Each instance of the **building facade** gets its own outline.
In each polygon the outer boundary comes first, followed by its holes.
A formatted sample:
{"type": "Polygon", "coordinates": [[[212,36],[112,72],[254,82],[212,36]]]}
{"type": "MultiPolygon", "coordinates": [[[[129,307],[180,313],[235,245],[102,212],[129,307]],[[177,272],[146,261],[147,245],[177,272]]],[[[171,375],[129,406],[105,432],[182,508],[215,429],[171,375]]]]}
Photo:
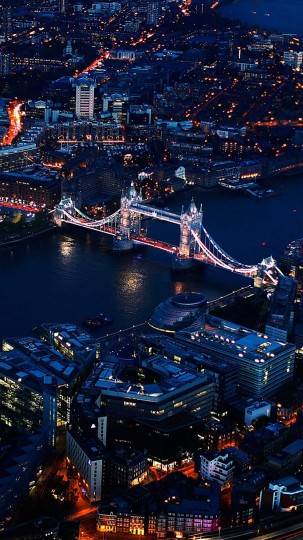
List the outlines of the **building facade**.
{"type": "Polygon", "coordinates": [[[76,103],[75,114],[78,119],[87,119],[92,120],[94,116],[94,103],[95,85],[96,87],[95,81],[86,77],[80,77],[75,81],[76,93],[76,103]]]}

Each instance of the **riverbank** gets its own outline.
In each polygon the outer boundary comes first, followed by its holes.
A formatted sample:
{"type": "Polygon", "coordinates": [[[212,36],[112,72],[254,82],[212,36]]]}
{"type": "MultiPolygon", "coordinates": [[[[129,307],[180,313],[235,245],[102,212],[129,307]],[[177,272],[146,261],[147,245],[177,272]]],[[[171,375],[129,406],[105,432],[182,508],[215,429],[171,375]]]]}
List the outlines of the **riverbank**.
{"type": "Polygon", "coordinates": [[[1,237],[0,240],[0,248],[5,248],[10,247],[23,242],[29,240],[42,236],[42,235],[55,230],[57,226],[53,225],[51,225],[47,227],[37,231],[26,234],[19,235],[18,237],[10,239],[5,240],[1,240],[1,237]]]}

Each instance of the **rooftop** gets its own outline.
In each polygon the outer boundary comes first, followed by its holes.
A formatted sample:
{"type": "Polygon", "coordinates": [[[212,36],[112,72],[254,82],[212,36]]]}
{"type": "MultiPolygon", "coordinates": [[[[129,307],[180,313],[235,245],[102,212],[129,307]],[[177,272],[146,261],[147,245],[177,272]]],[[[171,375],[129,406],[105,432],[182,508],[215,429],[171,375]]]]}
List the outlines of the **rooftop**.
{"type": "Polygon", "coordinates": [[[179,366],[174,362],[162,356],[155,356],[140,360],[132,358],[123,358],[113,355],[107,355],[99,364],[94,372],[93,377],[88,379],[83,388],[92,386],[99,389],[104,396],[155,402],[161,401],[165,396],[172,395],[179,393],[180,389],[184,391],[191,388],[200,387],[207,381],[207,376],[203,374],[197,374],[196,370],[186,366],[179,366]],[[145,376],[144,381],[133,375],[139,370],[144,372],[145,376]]]}
{"type": "Polygon", "coordinates": [[[51,346],[37,338],[31,336],[22,338],[9,338],[4,341],[3,347],[4,351],[0,353],[0,373],[4,374],[20,382],[35,384],[39,386],[42,384],[50,384],[58,386],[65,384],[71,385],[76,381],[82,368],[81,362],[68,358],[51,346]]]}
{"type": "Polygon", "coordinates": [[[188,337],[195,343],[225,350],[241,358],[257,363],[265,363],[271,361],[271,359],[288,348],[293,346],[270,339],[264,334],[244,327],[235,323],[231,322],[210,315],[206,315],[204,326],[197,330],[190,329],[182,331],[183,335],[188,337]]]}

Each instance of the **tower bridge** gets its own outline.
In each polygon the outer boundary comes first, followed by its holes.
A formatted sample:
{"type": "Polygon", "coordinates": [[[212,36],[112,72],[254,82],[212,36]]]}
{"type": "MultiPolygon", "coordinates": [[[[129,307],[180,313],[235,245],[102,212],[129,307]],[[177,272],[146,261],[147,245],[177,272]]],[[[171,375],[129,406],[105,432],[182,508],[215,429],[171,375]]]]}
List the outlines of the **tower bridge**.
{"type": "Polygon", "coordinates": [[[195,262],[201,262],[253,279],[255,286],[261,286],[265,283],[275,285],[281,272],[276,265],[275,260],[271,257],[264,259],[259,263],[252,265],[243,264],[224,251],[211,236],[203,224],[203,215],[202,206],[198,210],[193,199],[186,211],[183,207],[180,215],[144,204],[141,193],[137,193],[133,183],[128,190],[122,193],[119,209],[112,214],[100,220],[96,220],[86,215],[78,208],[70,197],[63,197],[54,210],[54,221],[58,226],[67,223],[86,229],[113,236],[113,249],[117,251],[131,250],[136,245],[146,245],[164,251],[173,255],[173,266],[179,268],[188,268],[195,262]],[[144,217],[158,220],[176,225],[180,231],[179,245],[176,246],[166,242],[148,237],[141,227],[141,222],[144,217]]]}

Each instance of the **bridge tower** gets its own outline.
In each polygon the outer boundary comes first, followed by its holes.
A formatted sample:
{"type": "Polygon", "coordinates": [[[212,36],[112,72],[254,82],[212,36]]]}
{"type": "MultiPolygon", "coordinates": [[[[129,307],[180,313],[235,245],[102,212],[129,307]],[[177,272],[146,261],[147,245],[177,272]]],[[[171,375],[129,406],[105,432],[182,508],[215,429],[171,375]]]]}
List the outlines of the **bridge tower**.
{"type": "Polygon", "coordinates": [[[193,263],[193,258],[196,248],[196,241],[191,232],[194,231],[200,239],[201,233],[201,229],[203,217],[202,204],[199,210],[197,208],[193,198],[187,211],[182,211],[180,218],[180,233],[179,254],[173,259],[173,267],[177,269],[180,267],[182,269],[191,267],[193,263]]]}
{"type": "Polygon", "coordinates": [[[278,268],[275,259],[271,256],[263,259],[258,265],[257,271],[254,277],[254,285],[256,288],[260,288],[267,284],[276,284],[278,281],[279,275],[281,275],[281,271],[278,268]]]}
{"type": "Polygon", "coordinates": [[[140,234],[141,224],[141,219],[140,214],[134,213],[131,210],[131,204],[142,202],[142,195],[136,191],[133,181],[127,191],[123,191],[121,196],[120,211],[120,220],[119,229],[114,241],[113,249],[119,251],[129,250],[133,248],[133,243],[132,236],[137,236],[140,234]]]}
{"type": "Polygon", "coordinates": [[[181,256],[186,258],[190,257],[194,254],[196,246],[196,242],[191,232],[192,229],[200,238],[201,232],[201,228],[203,216],[202,207],[198,210],[195,203],[193,198],[186,212],[182,211],[180,218],[180,237],[179,252],[181,256]]]}
{"type": "Polygon", "coordinates": [[[73,200],[69,197],[65,197],[63,196],[59,203],[55,206],[53,215],[53,219],[55,224],[60,227],[62,226],[62,220],[63,220],[65,216],[64,212],[68,212],[69,214],[73,214],[74,212],[74,204],[73,200]]]}

